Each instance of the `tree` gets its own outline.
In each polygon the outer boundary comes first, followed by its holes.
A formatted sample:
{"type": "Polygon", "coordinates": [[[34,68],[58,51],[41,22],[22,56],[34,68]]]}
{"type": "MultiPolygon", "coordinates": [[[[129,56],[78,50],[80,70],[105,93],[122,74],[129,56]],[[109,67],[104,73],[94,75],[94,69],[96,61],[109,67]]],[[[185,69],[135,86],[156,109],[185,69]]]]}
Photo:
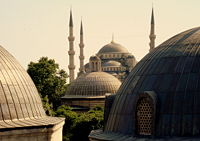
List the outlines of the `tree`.
{"type": "Polygon", "coordinates": [[[55,112],[56,113],[55,115],[59,117],[64,117],[65,119],[65,124],[63,130],[63,141],[89,141],[88,138],[88,136],[92,129],[93,130],[98,129],[103,127],[103,118],[104,112],[102,107],[98,107],[98,106],[87,112],[83,113],[77,113],[71,110],[71,108],[63,105],[59,107],[58,108],[55,112]]]}
{"type": "Polygon", "coordinates": [[[72,129],[72,135],[70,139],[70,141],[89,141],[88,136],[91,131],[94,130],[101,128],[103,128],[103,118],[104,113],[103,108],[99,107],[95,107],[95,108],[85,113],[80,113],[76,120],[76,123],[72,129]]]}
{"type": "Polygon", "coordinates": [[[55,109],[59,106],[60,106],[60,97],[64,95],[64,93],[66,90],[67,86],[66,82],[67,74],[64,70],[60,69],[59,70],[59,65],[52,59],[48,59],[48,57],[41,57],[38,62],[31,62],[29,63],[27,71],[30,76],[35,84],[43,100],[43,104],[45,109],[49,112],[48,109],[51,109],[51,104],[54,110],[55,109]]]}
{"type": "Polygon", "coordinates": [[[65,123],[63,129],[63,141],[69,141],[70,139],[73,135],[71,132],[71,131],[75,125],[78,115],[76,112],[72,111],[70,107],[63,105],[59,107],[58,108],[55,112],[56,113],[55,116],[60,117],[64,117],[65,119],[65,123]]]}

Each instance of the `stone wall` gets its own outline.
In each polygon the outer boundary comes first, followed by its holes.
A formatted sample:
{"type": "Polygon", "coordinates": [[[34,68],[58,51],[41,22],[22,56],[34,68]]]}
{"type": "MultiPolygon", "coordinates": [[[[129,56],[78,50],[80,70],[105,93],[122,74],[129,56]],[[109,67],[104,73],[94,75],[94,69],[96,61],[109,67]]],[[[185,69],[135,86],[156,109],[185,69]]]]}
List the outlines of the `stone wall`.
{"type": "Polygon", "coordinates": [[[7,129],[3,131],[0,131],[0,141],[62,141],[62,130],[64,123],[64,121],[56,125],[45,126],[35,127],[29,127],[23,128],[25,127],[19,128],[7,129]]]}

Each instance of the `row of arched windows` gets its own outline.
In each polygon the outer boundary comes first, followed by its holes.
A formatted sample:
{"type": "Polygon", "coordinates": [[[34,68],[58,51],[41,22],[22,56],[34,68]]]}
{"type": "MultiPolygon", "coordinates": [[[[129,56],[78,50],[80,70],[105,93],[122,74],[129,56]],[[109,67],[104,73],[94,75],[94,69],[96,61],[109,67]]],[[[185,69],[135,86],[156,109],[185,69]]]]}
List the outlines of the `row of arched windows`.
{"type": "Polygon", "coordinates": [[[105,71],[125,71],[127,69],[123,67],[103,67],[102,70],[105,71]]]}

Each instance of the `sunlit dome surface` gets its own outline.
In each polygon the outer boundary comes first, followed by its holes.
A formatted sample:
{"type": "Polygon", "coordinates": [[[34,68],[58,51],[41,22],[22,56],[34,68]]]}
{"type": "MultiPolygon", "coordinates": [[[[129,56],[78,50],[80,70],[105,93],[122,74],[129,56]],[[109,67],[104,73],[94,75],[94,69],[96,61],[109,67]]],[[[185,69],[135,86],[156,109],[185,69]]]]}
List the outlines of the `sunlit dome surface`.
{"type": "Polygon", "coordinates": [[[41,99],[35,86],[33,82],[26,71],[25,71],[14,57],[7,51],[1,46],[0,47],[0,129],[3,128],[11,128],[20,127],[33,126],[52,125],[59,122],[63,120],[58,118],[48,117],[46,115],[43,108],[41,99]]]}
{"type": "Polygon", "coordinates": [[[116,61],[111,61],[113,60],[106,62],[101,66],[106,67],[120,67],[121,65],[121,63],[116,61]]]}
{"type": "Polygon", "coordinates": [[[71,97],[71,95],[77,96],[103,96],[107,93],[116,93],[121,84],[121,82],[115,77],[107,73],[103,72],[90,72],[92,73],[87,73],[82,75],[72,82],[64,97],[71,97]]]}
{"type": "Polygon", "coordinates": [[[121,45],[117,43],[116,44],[113,40],[112,42],[102,47],[97,54],[101,54],[114,53],[129,53],[127,49],[121,45]]]}

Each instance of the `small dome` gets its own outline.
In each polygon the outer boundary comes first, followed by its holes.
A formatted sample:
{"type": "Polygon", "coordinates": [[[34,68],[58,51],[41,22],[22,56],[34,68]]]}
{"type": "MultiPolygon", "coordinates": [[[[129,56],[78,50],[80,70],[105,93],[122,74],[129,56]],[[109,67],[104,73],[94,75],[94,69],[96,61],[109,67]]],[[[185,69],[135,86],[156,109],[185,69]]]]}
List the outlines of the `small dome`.
{"type": "Polygon", "coordinates": [[[106,67],[121,67],[121,63],[116,61],[109,61],[107,62],[106,62],[101,66],[106,67]]]}
{"type": "Polygon", "coordinates": [[[69,87],[66,93],[65,97],[68,95],[72,95],[77,96],[75,95],[82,96],[102,96],[106,94],[107,93],[115,93],[118,89],[120,87],[121,83],[118,79],[111,75],[107,73],[103,72],[92,72],[90,73],[89,73],[82,75],[72,82],[69,87]]]}
{"type": "Polygon", "coordinates": [[[54,118],[48,119],[43,108],[41,99],[35,86],[33,82],[26,71],[24,70],[13,56],[1,46],[0,47],[0,96],[1,94],[0,101],[0,129],[3,128],[12,128],[19,127],[32,126],[36,126],[49,125],[59,121],[60,120],[54,118]]]}
{"type": "Polygon", "coordinates": [[[121,45],[117,43],[116,44],[113,40],[112,42],[108,44],[101,48],[97,54],[101,54],[112,53],[129,53],[127,49],[121,45]]]}

